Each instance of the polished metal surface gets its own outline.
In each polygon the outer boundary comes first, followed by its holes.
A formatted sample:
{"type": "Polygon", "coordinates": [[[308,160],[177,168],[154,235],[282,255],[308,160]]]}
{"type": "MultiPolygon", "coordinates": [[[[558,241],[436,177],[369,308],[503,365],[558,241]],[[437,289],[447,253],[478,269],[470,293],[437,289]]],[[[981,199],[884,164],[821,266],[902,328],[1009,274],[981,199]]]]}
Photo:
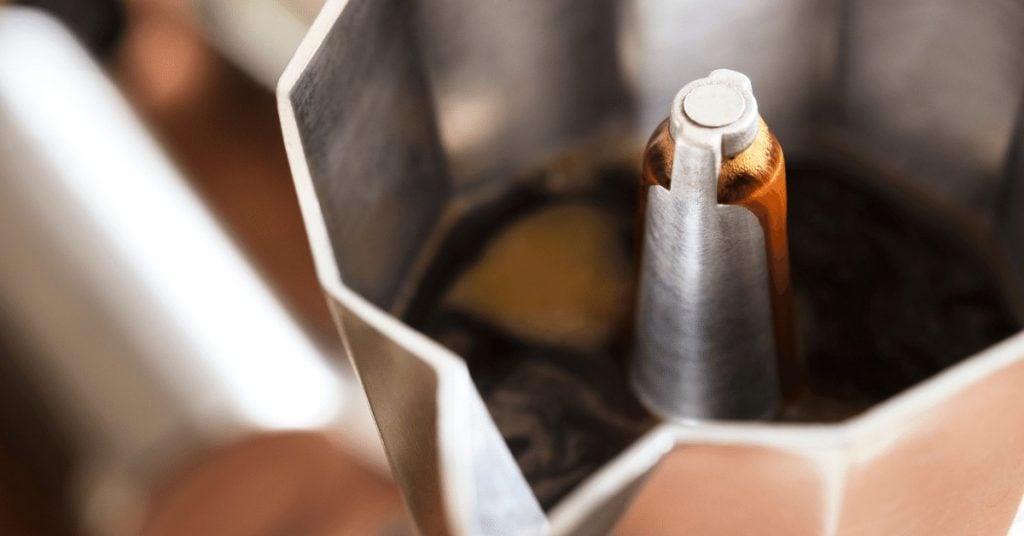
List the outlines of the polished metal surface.
{"type": "Polygon", "coordinates": [[[747,148],[759,130],[758,110],[749,79],[734,71],[718,70],[683,87],[672,102],[669,128],[675,144],[670,188],[649,186],[635,333],[635,351],[630,365],[635,394],[655,413],[665,418],[748,419],[769,417],[777,408],[780,398],[773,331],[764,232],[756,216],[745,207],[718,204],[718,179],[723,157],[735,155],[747,148]],[[709,127],[693,117],[715,122],[719,116],[734,117],[732,121],[709,127]]]}
{"type": "MultiPolygon", "coordinates": [[[[473,458],[466,455],[464,441],[480,424],[454,401],[480,400],[462,360],[392,316],[418,282],[419,260],[432,248],[447,207],[463,202],[466,195],[531,170],[569,149],[608,133],[623,133],[621,145],[640,148],[680,86],[721,66],[746,73],[758,91],[760,111],[792,158],[835,150],[878,171],[873,180],[902,188],[982,227],[1020,256],[1024,207],[1019,170],[1020,134],[1024,85],[1024,5],[1014,0],[955,1],[675,0],[525,0],[328,0],[278,86],[283,129],[321,282],[335,307],[352,357],[360,370],[400,484],[418,520],[441,516],[448,533],[471,533],[498,503],[533,528],[542,517],[490,420],[473,458]],[[482,494],[479,482],[488,478],[508,494],[482,494]],[[477,459],[499,460],[484,473],[477,459]],[[413,444],[430,445],[417,458],[413,444]]],[[[779,445],[810,463],[828,505],[808,509],[818,533],[834,534],[862,519],[852,502],[884,508],[871,498],[870,486],[912,485],[949,490],[955,475],[970,475],[970,483],[983,482],[952,449],[934,453],[931,463],[959,471],[934,471],[903,480],[902,472],[885,472],[881,454],[909,442],[905,429],[934,424],[934,437],[949,438],[957,431],[941,423],[937,404],[989,376],[996,378],[1022,359],[1024,348],[1019,338],[975,358],[853,422],[809,427],[725,424],[671,425],[641,451],[626,451],[548,513],[555,534],[605,534],[645,475],[676,445],[779,445]],[[860,469],[879,471],[844,488],[860,469]]],[[[1015,445],[1020,440],[1012,426],[985,439],[1015,445]]],[[[981,397],[977,408],[994,412],[1009,399],[981,397]]],[[[959,501],[958,517],[984,508],[977,502],[959,501]]],[[[1002,500],[989,518],[997,525],[1009,511],[1002,500]]],[[[909,456],[892,462],[899,469],[914,465],[909,456]]],[[[805,504],[794,498],[786,512],[801,511],[805,504]]],[[[1024,283],[1024,271],[1007,272],[1024,283]]],[[[930,515],[924,506],[907,512],[930,515]]]]}
{"type": "Polygon", "coordinates": [[[397,483],[402,487],[413,519],[425,534],[546,534],[548,522],[471,380],[465,362],[450,351],[413,330],[386,312],[400,297],[452,189],[439,142],[426,78],[419,64],[414,35],[408,29],[410,7],[407,3],[375,2],[348,5],[328,3],[282,77],[278,96],[287,148],[308,233],[315,242],[315,262],[351,358],[365,390],[397,483]],[[355,182],[322,180],[328,177],[364,178],[355,182]],[[335,16],[342,31],[331,31],[335,16]]]}
{"type": "Polygon", "coordinates": [[[401,286],[448,199],[450,184],[439,140],[428,84],[420,65],[413,32],[409,22],[410,6],[406,3],[381,2],[373,5],[353,5],[339,23],[345,30],[330,33],[323,49],[337,52],[316,54],[288,97],[296,105],[293,114],[302,131],[323,133],[303,140],[304,157],[315,177],[363,177],[362,181],[317,182],[317,190],[330,189],[335,193],[320,197],[319,208],[332,230],[329,236],[342,277],[361,294],[380,307],[388,308],[398,296],[401,286]],[[358,255],[342,253],[359,250],[358,255]],[[376,57],[367,56],[372,49],[376,57]]]}
{"type": "Polygon", "coordinates": [[[101,70],[58,23],[34,10],[0,6],[0,321],[25,349],[16,363],[72,442],[76,457],[76,488],[71,492],[81,509],[86,533],[135,534],[155,492],[183,465],[198,463],[201,452],[254,437],[307,431],[333,441],[341,428],[353,437],[369,434],[359,390],[329,362],[266,286],[149,135],[101,70]]]}

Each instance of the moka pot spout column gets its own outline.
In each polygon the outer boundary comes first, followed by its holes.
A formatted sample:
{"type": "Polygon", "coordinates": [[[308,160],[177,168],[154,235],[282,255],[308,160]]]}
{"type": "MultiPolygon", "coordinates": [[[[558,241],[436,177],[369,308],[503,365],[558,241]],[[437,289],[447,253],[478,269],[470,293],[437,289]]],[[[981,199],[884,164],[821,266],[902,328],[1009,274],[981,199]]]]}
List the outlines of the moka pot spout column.
{"type": "Polygon", "coordinates": [[[778,410],[784,386],[788,390],[795,366],[786,228],[786,195],[782,150],[760,117],[749,78],[737,72],[723,69],[685,85],[673,101],[670,116],[655,132],[644,155],[640,205],[643,236],[636,323],[636,340],[631,368],[632,384],[639,397],[654,412],[669,419],[756,419],[770,417],[778,410]]]}

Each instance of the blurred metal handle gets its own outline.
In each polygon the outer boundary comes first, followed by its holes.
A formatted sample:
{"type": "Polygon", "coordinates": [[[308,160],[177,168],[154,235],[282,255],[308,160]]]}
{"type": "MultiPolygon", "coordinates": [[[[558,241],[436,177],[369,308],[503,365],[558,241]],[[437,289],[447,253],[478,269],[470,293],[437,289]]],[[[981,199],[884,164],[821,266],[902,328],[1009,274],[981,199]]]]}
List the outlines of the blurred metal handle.
{"type": "Polygon", "coordinates": [[[244,71],[266,87],[273,88],[295,51],[320,7],[322,0],[250,0],[243,2],[228,0],[193,0],[205,33],[212,43],[244,71]]]}
{"type": "Polygon", "coordinates": [[[112,85],[61,25],[33,10],[0,6],[0,310],[33,350],[33,359],[23,364],[87,461],[81,490],[93,528],[106,533],[145,497],[147,490],[166,469],[203,445],[220,444],[253,432],[343,428],[364,456],[384,466],[359,389],[348,385],[349,377],[333,369],[255,273],[138,122],[112,85]]]}

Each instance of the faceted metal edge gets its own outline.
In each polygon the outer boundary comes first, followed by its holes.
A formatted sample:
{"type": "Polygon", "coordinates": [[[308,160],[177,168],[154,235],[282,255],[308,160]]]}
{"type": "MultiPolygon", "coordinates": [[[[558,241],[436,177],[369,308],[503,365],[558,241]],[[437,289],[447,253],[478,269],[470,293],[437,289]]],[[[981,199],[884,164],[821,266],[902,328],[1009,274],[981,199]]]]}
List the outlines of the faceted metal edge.
{"type": "MultiPolygon", "coordinates": [[[[314,21],[278,82],[276,94],[285,146],[319,281],[330,299],[336,321],[350,359],[359,367],[349,348],[345,326],[341,318],[347,312],[382,334],[387,334],[387,340],[430,367],[436,373],[437,477],[445,518],[441,524],[450,534],[545,534],[549,531],[547,519],[487,410],[471,379],[463,359],[374,305],[346,286],[341,277],[309,169],[290,94],[345,10],[349,0],[328,0],[314,21]]],[[[385,441],[389,459],[393,454],[385,441]]]]}
{"type": "Polygon", "coordinates": [[[602,534],[610,531],[627,508],[643,482],[673,448],[686,445],[759,446],[799,455],[809,459],[820,469],[832,495],[826,502],[826,527],[831,535],[837,531],[848,469],[855,463],[878,457],[903,436],[909,424],[926,417],[940,404],[951,399],[976,384],[1024,361],[1024,331],[983,350],[969,358],[847,420],[832,424],[787,424],[693,421],[685,424],[663,423],[646,434],[616,458],[590,477],[550,512],[554,534],[602,534]],[[594,512],[601,512],[601,525],[595,524],[594,512]]]}

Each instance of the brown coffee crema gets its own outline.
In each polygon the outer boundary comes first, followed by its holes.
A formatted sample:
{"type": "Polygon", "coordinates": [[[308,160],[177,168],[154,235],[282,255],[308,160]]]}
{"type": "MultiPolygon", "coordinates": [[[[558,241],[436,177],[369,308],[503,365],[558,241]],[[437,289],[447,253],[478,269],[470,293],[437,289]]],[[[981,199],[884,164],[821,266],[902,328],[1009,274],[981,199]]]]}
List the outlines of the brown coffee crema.
{"type": "MultiPolygon", "coordinates": [[[[788,397],[794,393],[800,382],[800,367],[797,353],[787,233],[787,200],[785,166],[782,148],[765,123],[759,118],[759,132],[748,148],[733,157],[724,159],[718,177],[718,203],[743,206],[756,215],[764,231],[766,252],[771,283],[772,310],[779,370],[783,393],[788,397]]],[[[638,233],[643,231],[648,187],[654,185],[670,189],[675,143],[669,131],[669,119],[658,125],[644,152],[638,209],[638,233]]]]}

